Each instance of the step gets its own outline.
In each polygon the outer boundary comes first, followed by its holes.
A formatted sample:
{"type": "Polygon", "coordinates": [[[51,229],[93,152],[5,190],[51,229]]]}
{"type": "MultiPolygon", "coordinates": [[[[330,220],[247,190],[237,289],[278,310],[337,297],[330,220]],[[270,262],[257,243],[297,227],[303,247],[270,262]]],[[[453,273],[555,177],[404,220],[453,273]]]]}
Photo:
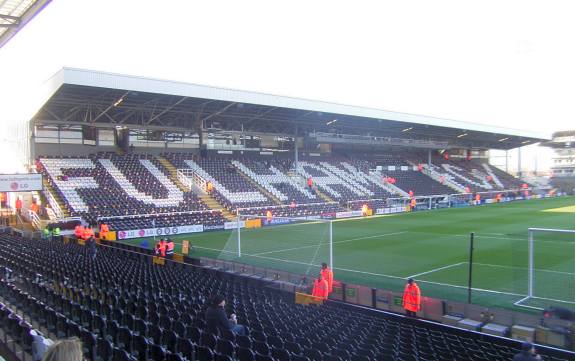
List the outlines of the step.
{"type": "Polygon", "coordinates": [[[335,201],[328,196],[322,192],[316,187],[314,187],[314,190],[316,194],[326,202],[333,202],[335,201]]]}
{"type": "Polygon", "coordinates": [[[163,157],[159,156],[156,157],[161,165],[168,171],[170,180],[172,180],[176,185],[182,192],[190,192],[191,190],[187,187],[178,179],[177,174],[177,170],[173,164],[170,161],[163,157]]]}

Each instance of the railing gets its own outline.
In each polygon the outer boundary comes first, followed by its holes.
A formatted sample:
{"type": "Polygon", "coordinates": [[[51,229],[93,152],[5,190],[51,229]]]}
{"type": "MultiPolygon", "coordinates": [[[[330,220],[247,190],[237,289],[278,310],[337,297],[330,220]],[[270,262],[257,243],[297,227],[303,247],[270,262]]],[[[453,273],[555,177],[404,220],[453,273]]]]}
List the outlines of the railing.
{"type": "Polygon", "coordinates": [[[49,190],[45,188],[44,193],[49,204],[57,219],[58,218],[64,218],[64,215],[58,203],[55,198],[49,190]]]}
{"type": "Polygon", "coordinates": [[[215,210],[214,209],[210,210],[190,211],[172,212],[157,213],[145,214],[138,214],[119,216],[114,216],[98,217],[97,219],[98,221],[111,220],[132,219],[135,218],[154,217],[166,215],[174,215],[191,214],[214,213],[221,213],[221,210],[215,210]]]}
{"type": "Polygon", "coordinates": [[[325,205],[340,204],[337,202],[317,202],[313,203],[309,203],[297,204],[293,207],[290,205],[265,206],[252,207],[238,208],[235,210],[241,213],[242,211],[257,210],[279,209],[286,208],[300,208],[310,206],[325,205]]]}
{"type": "Polygon", "coordinates": [[[201,191],[206,192],[207,186],[207,181],[199,175],[194,170],[190,169],[178,169],[177,172],[178,179],[185,185],[192,190],[193,185],[196,185],[201,191]]]}
{"type": "Polygon", "coordinates": [[[39,217],[34,211],[30,210],[28,210],[28,217],[33,226],[36,230],[41,230],[42,228],[42,223],[39,217]]]}

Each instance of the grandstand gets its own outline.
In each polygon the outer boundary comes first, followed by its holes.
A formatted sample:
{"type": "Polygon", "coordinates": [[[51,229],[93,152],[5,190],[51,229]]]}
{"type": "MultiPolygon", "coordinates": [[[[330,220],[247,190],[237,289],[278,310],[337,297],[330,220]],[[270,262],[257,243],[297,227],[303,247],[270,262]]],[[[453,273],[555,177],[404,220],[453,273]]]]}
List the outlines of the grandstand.
{"type": "MultiPolygon", "coordinates": [[[[524,308],[513,304],[526,293],[526,276],[517,270],[527,270],[526,246],[513,254],[510,249],[520,244],[535,216],[542,222],[554,218],[553,228],[568,224],[567,216],[523,214],[523,207],[542,212],[571,206],[572,197],[555,198],[489,164],[489,149],[509,149],[548,140],[536,133],[393,112],[139,77],[64,68],[46,83],[45,102],[29,122],[34,134],[30,140],[30,172],[42,174],[44,188],[25,197],[23,210],[0,235],[0,329],[5,351],[22,360],[32,353],[31,329],[53,339],[76,336],[83,341],[85,357],[90,360],[344,361],[355,360],[508,360],[518,351],[521,339],[535,341],[545,361],[574,359],[570,325],[562,319],[541,321],[538,303],[524,308]],[[328,245],[335,251],[336,290],[324,305],[305,306],[294,302],[296,292],[307,292],[328,245]],[[226,297],[227,307],[249,330],[248,336],[208,331],[204,314],[208,298],[218,293],[226,297]],[[473,302],[466,303],[467,285],[460,280],[467,272],[468,224],[478,226],[479,261],[473,302]],[[419,319],[405,318],[401,305],[401,289],[410,275],[423,285],[425,300],[419,319]],[[111,237],[100,241],[94,261],[88,248],[70,236],[77,224],[96,226],[101,222],[110,225],[111,237]],[[155,238],[173,237],[177,244],[173,260],[152,256],[155,238]],[[39,241],[39,231],[51,225],[63,228],[63,241],[39,241]],[[235,241],[242,237],[236,232],[244,232],[244,258],[236,257],[235,241]],[[32,211],[32,198],[43,206],[38,214],[32,211]],[[482,243],[489,236],[500,243],[482,243]],[[248,223],[258,224],[251,235],[248,223]]],[[[540,264],[572,283],[571,255],[554,254],[540,264]]],[[[573,307],[572,294],[546,288],[562,297],[560,306],[573,307]]]]}

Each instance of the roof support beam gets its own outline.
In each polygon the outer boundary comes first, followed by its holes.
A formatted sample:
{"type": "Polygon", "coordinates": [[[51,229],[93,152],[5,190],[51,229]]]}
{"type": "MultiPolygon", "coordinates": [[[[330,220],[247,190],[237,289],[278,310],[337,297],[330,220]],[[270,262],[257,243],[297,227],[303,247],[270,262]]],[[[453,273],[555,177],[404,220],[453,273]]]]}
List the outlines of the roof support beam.
{"type": "Polygon", "coordinates": [[[146,124],[148,125],[153,122],[161,116],[170,111],[177,106],[182,103],[187,99],[187,97],[183,97],[175,103],[169,106],[159,113],[148,120],[146,124]]]}
{"type": "Polygon", "coordinates": [[[205,118],[204,117],[201,121],[203,127],[203,123],[208,120],[215,116],[222,114],[228,109],[237,104],[235,103],[237,102],[233,102],[216,112],[211,114],[205,118]]]}
{"type": "MultiPolygon", "coordinates": [[[[125,127],[132,129],[155,130],[159,130],[177,132],[190,132],[190,129],[186,128],[177,127],[159,126],[150,126],[152,125],[144,126],[140,126],[132,124],[125,125],[125,127]]],[[[115,124],[105,123],[101,123],[97,122],[95,123],[91,123],[88,125],[98,128],[109,129],[113,129],[117,126],[115,124]]],[[[35,124],[40,125],[63,125],[62,122],[55,120],[44,120],[38,119],[35,124]]],[[[87,125],[87,122],[75,121],[70,121],[64,125],[87,125]]]]}
{"type": "Polygon", "coordinates": [[[19,17],[2,14],[0,14],[0,20],[4,20],[9,22],[5,24],[0,24],[0,28],[6,28],[17,27],[19,26],[21,22],[21,18],[19,17]]]}
{"type": "MultiPolygon", "coordinates": [[[[102,112],[99,114],[93,119],[91,119],[91,123],[95,123],[98,119],[104,115],[110,110],[119,104],[118,100],[117,102],[110,105],[102,112]]],[[[128,91],[124,93],[119,99],[123,99],[124,97],[130,93],[130,91],[128,91]]]]}

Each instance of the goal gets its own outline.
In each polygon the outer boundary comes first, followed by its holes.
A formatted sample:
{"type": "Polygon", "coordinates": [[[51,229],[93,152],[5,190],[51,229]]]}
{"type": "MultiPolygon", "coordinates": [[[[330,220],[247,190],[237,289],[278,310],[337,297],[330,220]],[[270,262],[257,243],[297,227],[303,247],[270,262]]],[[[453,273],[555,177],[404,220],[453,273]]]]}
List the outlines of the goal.
{"type": "Polygon", "coordinates": [[[271,268],[314,277],[318,274],[322,263],[329,263],[333,268],[333,234],[332,221],[315,217],[269,217],[258,215],[238,215],[235,222],[227,222],[226,227],[231,230],[225,245],[218,258],[224,260],[247,264],[259,267],[271,268]]]}
{"type": "Polygon", "coordinates": [[[536,228],[528,228],[528,251],[527,296],[516,302],[514,305],[541,310],[551,306],[557,306],[575,309],[575,230],[536,228]]]}

